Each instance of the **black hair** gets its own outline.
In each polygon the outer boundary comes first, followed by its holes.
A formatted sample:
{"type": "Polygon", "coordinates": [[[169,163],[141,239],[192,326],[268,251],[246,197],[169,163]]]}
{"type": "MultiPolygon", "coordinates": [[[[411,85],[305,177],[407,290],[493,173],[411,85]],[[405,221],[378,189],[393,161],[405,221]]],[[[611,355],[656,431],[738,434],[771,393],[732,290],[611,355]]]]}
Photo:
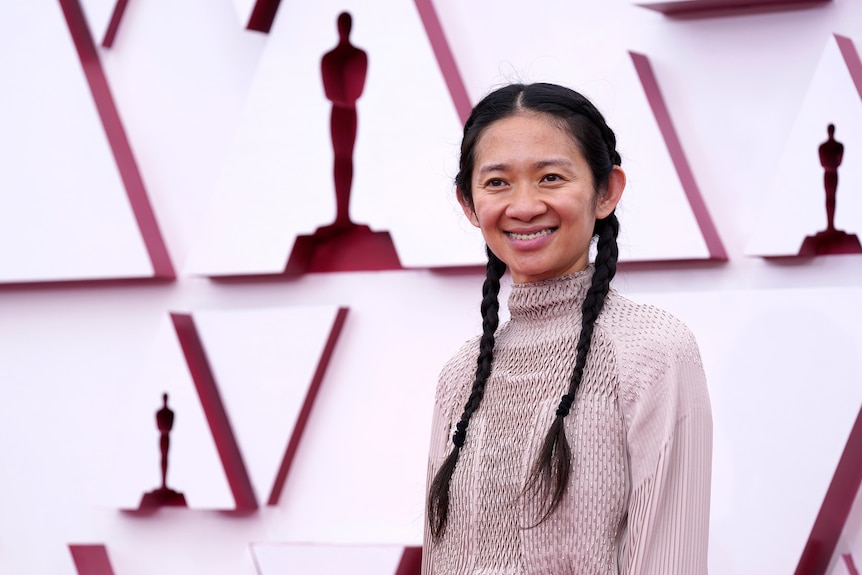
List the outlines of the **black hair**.
{"type": "MultiPolygon", "coordinates": [[[[586,98],[576,91],[554,84],[532,84],[512,84],[493,91],[474,107],[465,125],[462,139],[459,171],[455,179],[455,184],[463,202],[472,207],[472,180],[477,142],[488,126],[501,119],[525,112],[534,112],[547,115],[567,131],[590,167],[597,195],[606,193],[611,172],[622,163],[616,148],[616,137],[597,108],[586,98]]],[[[582,323],[576,350],[576,360],[566,393],[562,397],[555,416],[524,489],[539,489],[547,502],[537,524],[548,518],[560,504],[567,487],[571,469],[571,451],[564,430],[563,420],[570,412],[585,370],[595,323],[602,310],[616,270],[618,255],[617,239],[619,224],[614,212],[595,222],[593,235],[598,237],[595,267],[591,283],[582,306],[582,323]]],[[[493,362],[495,334],[499,321],[498,289],[507,265],[487,248],[488,261],[482,299],[483,334],[480,340],[474,383],[452,439],[454,447],[431,482],[428,500],[428,518],[432,536],[439,539],[444,533],[448,516],[450,483],[471,417],[481,402],[493,362]]]]}

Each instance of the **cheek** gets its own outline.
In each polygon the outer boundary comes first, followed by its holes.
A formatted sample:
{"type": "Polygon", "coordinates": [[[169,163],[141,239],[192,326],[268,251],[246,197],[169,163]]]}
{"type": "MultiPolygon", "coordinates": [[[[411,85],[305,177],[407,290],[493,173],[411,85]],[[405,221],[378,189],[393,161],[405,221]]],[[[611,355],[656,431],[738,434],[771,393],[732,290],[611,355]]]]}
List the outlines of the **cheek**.
{"type": "Polygon", "coordinates": [[[476,201],[474,205],[473,216],[473,220],[474,224],[480,227],[491,225],[496,218],[493,203],[486,201],[476,201]]]}
{"type": "Polygon", "coordinates": [[[461,207],[463,213],[468,220],[473,226],[479,227],[479,222],[477,216],[477,210],[476,206],[464,201],[459,198],[459,203],[461,207]]]}

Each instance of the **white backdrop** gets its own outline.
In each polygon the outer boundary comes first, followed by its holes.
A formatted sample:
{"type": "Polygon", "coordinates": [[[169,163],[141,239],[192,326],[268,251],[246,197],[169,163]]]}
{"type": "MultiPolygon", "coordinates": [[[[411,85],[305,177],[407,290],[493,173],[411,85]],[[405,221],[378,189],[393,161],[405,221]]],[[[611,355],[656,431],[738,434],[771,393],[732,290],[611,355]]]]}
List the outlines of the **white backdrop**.
{"type": "MultiPolygon", "coordinates": [[[[242,30],[250,4],[223,0],[129,0],[112,47],[97,51],[178,278],[174,281],[28,283],[33,281],[147,277],[153,272],[94,106],[58,1],[8,0],[0,5],[0,70],[11,89],[0,90],[0,222],[0,423],[0,573],[76,574],[67,544],[104,543],[116,575],[270,573],[286,543],[381,546],[390,564],[399,546],[420,544],[429,417],[437,371],[452,352],[479,329],[481,274],[473,268],[435,270],[474,261],[481,243],[452,200],[459,120],[412,1],[308,3],[283,0],[270,35],[242,30]],[[354,43],[369,52],[369,85],[360,102],[353,220],[392,233],[406,270],[215,281],[204,276],[280,272],[296,233],[310,233],[333,216],[327,106],[315,74],[321,55],[337,42],[334,16],[344,8],[354,13],[354,43]],[[171,311],[195,317],[261,509],[238,514],[212,435],[170,321],[171,311]],[[333,309],[349,309],[277,506],[265,505],[273,470],[281,459],[298,404],[322,350],[333,309]],[[143,517],[122,512],[159,481],[155,413],[166,390],[176,411],[168,484],[186,494],[190,507],[143,517]],[[391,70],[413,54],[421,65],[400,79],[391,70]],[[287,142],[281,156],[261,157],[275,149],[265,142],[287,142]]],[[[824,105],[835,109],[836,137],[847,145],[838,191],[837,223],[858,234],[861,163],[855,145],[862,101],[845,64],[832,57],[836,33],[862,47],[862,4],[840,0],[804,8],[672,19],[624,0],[518,2],[437,0],[433,2],[471,101],[506,81],[561,81],[591,94],[618,130],[625,165],[634,177],[620,215],[630,260],[688,260],[629,265],[614,282],[628,297],[666,307],[691,325],[702,348],[716,420],[710,557],[712,575],[791,573],[795,569],[862,402],[862,255],[766,260],[825,225],[816,150],[826,126],[806,140],[800,127],[820,120],[824,105]],[[711,260],[630,59],[629,51],[647,55],[698,188],[728,255],[727,263],[711,260]],[[781,192],[787,186],[817,213],[802,230],[781,192]]],[[[81,0],[98,44],[115,5],[111,0],[81,0]]],[[[862,560],[858,504],[837,551],[862,560]]],[[[849,573],[836,560],[829,573],[849,573]]]]}

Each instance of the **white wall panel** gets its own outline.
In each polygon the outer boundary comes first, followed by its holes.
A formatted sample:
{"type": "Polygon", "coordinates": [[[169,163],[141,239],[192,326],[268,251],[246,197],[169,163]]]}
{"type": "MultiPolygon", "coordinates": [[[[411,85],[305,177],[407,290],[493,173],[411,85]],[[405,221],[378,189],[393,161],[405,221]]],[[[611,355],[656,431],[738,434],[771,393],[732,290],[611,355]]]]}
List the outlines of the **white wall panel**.
{"type": "Polygon", "coordinates": [[[481,244],[474,232],[458,220],[459,209],[451,193],[452,157],[460,131],[458,119],[418,13],[410,1],[368,4],[360,2],[286,3],[281,7],[268,39],[230,156],[225,163],[208,216],[207,226],[188,264],[188,272],[209,275],[272,274],[283,272],[297,235],[309,235],[335,218],[335,192],[332,177],[333,156],[329,116],[331,105],[324,96],[319,59],[337,44],[337,14],[347,9],[353,16],[351,42],[368,53],[369,67],[364,93],[357,103],[358,131],[354,161],[355,171],[351,196],[351,219],[356,223],[370,225],[373,231],[390,231],[401,261],[407,267],[475,263],[482,260],[481,244]]]}
{"type": "Polygon", "coordinates": [[[153,269],[83,68],[59,3],[16,0],[0,5],[0,73],[5,87],[0,98],[0,187],[4,205],[0,213],[0,282],[27,282],[152,276],[153,269]]]}
{"type": "Polygon", "coordinates": [[[196,0],[177,3],[169,0],[139,1],[129,0],[120,23],[113,46],[100,53],[156,214],[164,229],[163,235],[178,269],[183,269],[193,246],[205,224],[205,215],[221,169],[232,143],[243,105],[267,38],[260,33],[247,31],[237,23],[231,0],[196,0]]]}
{"type": "Polygon", "coordinates": [[[235,503],[210,428],[175,331],[167,313],[165,314],[149,347],[139,350],[144,363],[137,377],[127,384],[131,387],[116,408],[122,416],[122,424],[114,436],[112,473],[105,477],[100,490],[107,495],[101,503],[106,507],[127,510],[138,510],[143,494],[159,487],[161,483],[159,437],[155,414],[162,406],[162,393],[169,394],[168,406],[175,412],[174,427],[170,434],[167,486],[183,494],[190,509],[234,509],[235,503]]]}
{"type": "MultiPolygon", "coordinates": [[[[112,46],[98,52],[171,257],[184,272],[172,284],[0,286],[0,573],[76,573],[68,544],[103,543],[117,575],[179,574],[260,575],[256,556],[300,543],[349,547],[418,545],[421,541],[429,420],[438,369],[463,341],[479,331],[481,272],[412,270],[310,274],[290,278],[210,280],[198,276],[282,272],[294,238],[327,224],[334,214],[328,110],[319,75],[319,58],[336,43],[335,17],[342,8],[354,13],[353,43],[370,53],[369,75],[360,106],[353,220],[390,231],[405,265],[439,265],[445,237],[472,237],[456,257],[479,258],[479,239],[452,201],[459,121],[413,2],[315,4],[282,0],[270,35],[247,31],[233,0],[183,2],[130,0],[112,46]],[[314,363],[313,352],[293,347],[295,311],[350,308],[279,504],[239,514],[169,313],[192,314],[208,349],[242,452],[260,493],[291,419],[275,384],[289,371],[281,361],[314,363]],[[187,495],[191,509],[164,509],[150,516],[122,513],[158,484],[158,435],[153,417],[165,390],[176,413],[168,483],[187,495]],[[411,232],[424,243],[411,252],[411,232]]],[[[862,342],[859,328],[862,255],[830,256],[804,260],[765,260],[749,243],[808,234],[822,227],[822,209],[816,149],[830,120],[847,151],[839,175],[837,224],[857,233],[858,171],[859,96],[850,89],[846,63],[835,57],[833,34],[862,39],[862,6],[851,0],[836,0],[801,9],[671,19],[625,0],[586,3],[436,0],[436,10],[472,102],[506,80],[561,80],[592,95],[615,125],[631,185],[621,212],[624,250],[651,250],[644,259],[702,258],[703,247],[628,52],[647,55],[695,180],[728,251],[728,263],[641,264],[623,269],[614,282],[625,295],[668,308],[691,326],[701,346],[714,408],[715,436],[710,572],[714,575],[758,575],[794,571],[862,401],[862,342]],[[813,198],[798,215],[777,191],[782,179],[812,178],[813,198]]],[[[0,5],[2,164],[0,255],[0,276],[7,282],[60,278],[149,277],[153,270],[58,4],[47,1],[0,5]],[[74,178],[89,184],[75,196],[54,196],[74,178]]],[[[857,500],[837,549],[862,563],[857,500]]],[[[112,3],[84,0],[92,31],[101,29],[112,3]]],[[[837,555],[827,572],[850,573],[837,555]]],[[[311,329],[298,332],[310,346],[320,333],[311,329]]]]}
{"type": "Polygon", "coordinates": [[[826,196],[818,148],[828,138],[827,125],[835,125],[835,139],[845,145],[843,159],[838,171],[838,185],[836,195],[835,228],[862,235],[862,117],[862,66],[858,65],[859,52],[856,44],[856,61],[846,61],[834,36],[827,39],[821,58],[789,136],[784,143],[781,159],[773,171],[773,181],[761,209],[761,215],[746,250],[747,254],[765,256],[789,256],[798,254],[806,236],[811,236],[827,228],[826,196]],[[851,74],[851,65],[857,66],[856,77],[851,74]]]}

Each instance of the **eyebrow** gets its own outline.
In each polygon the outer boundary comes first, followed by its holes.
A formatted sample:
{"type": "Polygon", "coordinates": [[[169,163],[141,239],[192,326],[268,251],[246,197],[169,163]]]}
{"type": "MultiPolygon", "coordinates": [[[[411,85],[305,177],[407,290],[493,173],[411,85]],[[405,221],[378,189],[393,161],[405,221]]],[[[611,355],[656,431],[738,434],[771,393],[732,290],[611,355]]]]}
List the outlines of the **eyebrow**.
{"type": "MultiPolygon", "coordinates": [[[[557,166],[562,167],[570,167],[574,165],[571,161],[565,158],[554,158],[552,159],[542,160],[535,162],[530,166],[534,169],[543,169],[549,167],[553,167],[557,166]]],[[[505,171],[509,169],[509,165],[504,163],[482,165],[477,172],[477,175],[481,175],[486,173],[498,171],[505,171]]]]}

